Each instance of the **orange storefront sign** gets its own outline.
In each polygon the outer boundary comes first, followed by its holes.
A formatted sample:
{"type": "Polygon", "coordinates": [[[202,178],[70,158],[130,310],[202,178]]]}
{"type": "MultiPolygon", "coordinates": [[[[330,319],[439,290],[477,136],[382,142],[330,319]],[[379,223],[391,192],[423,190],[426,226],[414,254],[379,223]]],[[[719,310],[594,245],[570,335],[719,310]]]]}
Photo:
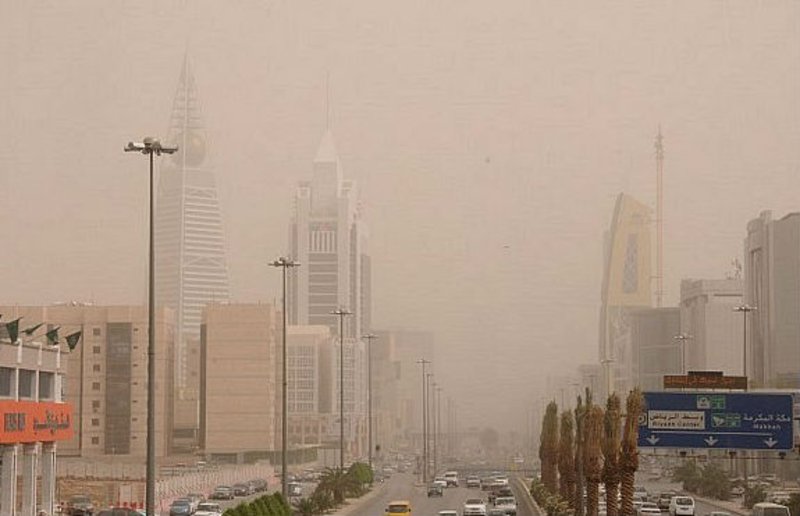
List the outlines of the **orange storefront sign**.
{"type": "Polygon", "coordinates": [[[0,401],[0,443],[5,444],[60,441],[70,439],[73,435],[73,428],[72,405],[65,403],[22,401],[0,401]]]}

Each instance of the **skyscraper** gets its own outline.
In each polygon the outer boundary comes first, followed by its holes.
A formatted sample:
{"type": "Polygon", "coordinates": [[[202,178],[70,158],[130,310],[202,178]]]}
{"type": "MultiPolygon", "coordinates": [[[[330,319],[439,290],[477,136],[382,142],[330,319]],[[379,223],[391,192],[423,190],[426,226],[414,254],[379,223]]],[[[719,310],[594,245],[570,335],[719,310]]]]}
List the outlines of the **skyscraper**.
{"type": "Polygon", "coordinates": [[[290,323],[296,325],[325,325],[330,327],[333,335],[339,335],[338,318],[329,313],[342,306],[354,314],[345,320],[345,337],[359,338],[369,317],[370,294],[369,259],[366,254],[367,235],[360,208],[356,183],[343,178],[342,169],[331,132],[326,130],[313,163],[312,180],[300,182],[295,196],[294,211],[290,229],[290,250],[292,258],[299,260],[302,266],[291,270],[290,307],[290,323]]]}
{"type": "Polygon", "coordinates": [[[197,425],[199,342],[202,309],[208,302],[229,300],[229,287],[222,219],[214,175],[208,163],[206,140],[194,78],[187,57],[184,61],[174,101],[166,141],[179,145],[179,151],[163,161],[158,189],[155,237],[156,241],[156,299],[158,304],[172,308],[176,315],[176,372],[176,427],[189,431],[197,425]]]}

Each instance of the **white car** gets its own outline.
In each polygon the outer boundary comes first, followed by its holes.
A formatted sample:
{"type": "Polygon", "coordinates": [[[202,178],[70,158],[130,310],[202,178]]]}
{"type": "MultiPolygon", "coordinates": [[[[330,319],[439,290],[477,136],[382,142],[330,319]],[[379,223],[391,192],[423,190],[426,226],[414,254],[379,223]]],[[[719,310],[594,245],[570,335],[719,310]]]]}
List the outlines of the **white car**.
{"type": "Polygon", "coordinates": [[[669,512],[670,516],[694,516],[695,512],[695,503],[694,499],[688,496],[681,495],[672,497],[669,508],[669,512]]]}
{"type": "Polygon", "coordinates": [[[222,512],[221,506],[217,503],[211,502],[200,502],[194,516],[221,516],[222,512]]]}
{"type": "Polygon", "coordinates": [[[462,516],[486,516],[487,510],[485,502],[481,499],[467,499],[464,505],[462,512],[462,516]]]}
{"type": "Polygon", "coordinates": [[[436,477],[432,483],[432,485],[437,486],[443,488],[443,489],[447,487],[447,482],[444,478],[440,477],[436,477]]]}
{"type": "Polygon", "coordinates": [[[638,512],[638,516],[660,516],[661,512],[656,503],[650,502],[643,502],[641,506],[639,507],[638,512]]]}
{"type": "Polygon", "coordinates": [[[459,487],[458,471],[448,471],[444,473],[444,478],[446,481],[448,487],[459,487]]]}
{"type": "Polygon", "coordinates": [[[517,505],[516,501],[514,497],[503,496],[495,498],[494,504],[495,508],[503,510],[507,516],[516,516],[517,512],[517,505]]]}

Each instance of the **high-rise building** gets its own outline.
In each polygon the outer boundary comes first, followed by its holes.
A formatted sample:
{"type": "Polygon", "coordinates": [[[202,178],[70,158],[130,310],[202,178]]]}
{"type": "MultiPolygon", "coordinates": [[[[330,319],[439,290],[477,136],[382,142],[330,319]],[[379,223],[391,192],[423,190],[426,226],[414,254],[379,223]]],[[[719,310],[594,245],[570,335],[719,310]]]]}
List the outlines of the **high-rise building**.
{"type": "Polygon", "coordinates": [[[800,213],[791,213],[778,220],[774,220],[770,211],[765,211],[747,224],[747,235],[744,241],[745,260],[744,275],[745,279],[744,302],[757,309],[750,312],[738,312],[740,328],[744,331],[742,317],[747,317],[747,370],[752,387],[800,388],[800,294],[800,213]]]}
{"type": "Polygon", "coordinates": [[[194,77],[187,58],[185,58],[173,106],[166,141],[179,146],[178,152],[162,161],[158,190],[155,226],[156,258],[156,302],[173,310],[176,318],[176,369],[175,432],[178,437],[191,439],[198,424],[197,419],[199,388],[199,341],[202,308],[208,303],[228,301],[229,287],[223,224],[214,174],[209,162],[207,143],[194,77]]]}
{"type": "Polygon", "coordinates": [[[603,371],[600,398],[604,399],[610,392],[625,393],[633,386],[634,365],[631,348],[630,312],[652,306],[651,287],[652,274],[651,267],[650,209],[627,194],[620,194],[617,199],[611,224],[605,238],[604,268],[601,298],[599,356],[603,371]]]}
{"type": "Polygon", "coordinates": [[[332,426],[334,390],[330,388],[334,377],[333,364],[333,344],[328,326],[289,326],[287,336],[287,389],[288,433],[290,445],[316,445],[333,442],[338,438],[338,426],[336,435],[328,434],[332,426]]]}
{"type": "MultiPolygon", "coordinates": [[[[644,391],[663,390],[663,375],[683,374],[683,345],[691,345],[674,338],[680,333],[680,310],[676,307],[637,310],[630,313],[632,379],[631,386],[638,386],[644,391]]],[[[627,396],[627,391],[616,391],[622,397],[627,396]]]]}
{"type": "Polygon", "coordinates": [[[367,255],[367,235],[359,204],[357,187],[354,181],[344,179],[341,165],[330,131],[326,131],[313,162],[312,180],[300,182],[295,196],[294,209],[290,230],[290,251],[293,258],[300,261],[303,266],[291,269],[290,305],[289,309],[290,323],[294,325],[327,325],[335,336],[339,335],[339,319],[330,312],[343,307],[354,314],[345,319],[345,337],[358,340],[370,317],[370,263],[367,255]]]}
{"type": "MultiPolygon", "coordinates": [[[[22,316],[25,325],[45,323],[49,329],[59,327],[62,335],[82,330],[82,340],[75,351],[63,354],[62,360],[66,360],[67,379],[64,389],[64,400],[72,404],[74,411],[74,437],[59,444],[58,455],[92,457],[105,455],[143,457],[146,453],[148,320],[147,308],[142,306],[99,306],[79,304],[61,304],[49,306],[0,306],[0,312],[10,320],[22,316]]],[[[173,378],[174,316],[169,309],[160,308],[156,313],[155,339],[156,349],[156,437],[156,454],[161,457],[172,453],[171,437],[173,406],[173,378]]]]}
{"type": "Polygon", "coordinates": [[[712,280],[702,279],[684,279],[681,283],[681,333],[686,336],[686,363],[688,372],[706,370],[721,371],[727,375],[737,376],[742,375],[743,324],[741,313],[734,312],[734,307],[742,304],[742,280],[738,278],[712,280]]]}
{"type": "Polygon", "coordinates": [[[248,462],[269,457],[276,458],[275,451],[280,448],[279,437],[281,404],[280,379],[280,353],[277,343],[281,327],[280,313],[270,304],[229,304],[211,303],[204,308],[200,345],[201,352],[200,445],[206,455],[212,459],[233,462],[248,462]]]}

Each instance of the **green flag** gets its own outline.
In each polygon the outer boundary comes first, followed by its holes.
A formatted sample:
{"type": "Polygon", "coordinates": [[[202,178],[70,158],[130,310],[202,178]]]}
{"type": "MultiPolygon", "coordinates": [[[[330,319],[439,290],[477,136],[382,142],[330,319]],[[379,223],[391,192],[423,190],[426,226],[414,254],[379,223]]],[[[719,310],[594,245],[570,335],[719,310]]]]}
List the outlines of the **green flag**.
{"type": "Polygon", "coordinates": [[[51,330],[50,330],[46,333],[46,337],[48,341],[51,345],[57,345],[59,339],[58,332],[60,328],[61,327],[57,327],[51,330]]]}
{"type": "Polygon", "coordinates": [[[67,343],[70,351],[74,350],[81,338],[82,333],[83,332],[79,331],[68,335],[65,338],[67,343]]]}
{"type": "Polygon", "coordinates": [[[23,330],[23,333],[27,335],[27,336],[31,336],[37,329],[44,325],[44,323],[43,322],[30,327],[23,330]]]}
{"type": "Polygon", "coordinates": [[[6,329],[11,340],[11,343],[14,344],[18,340],[19,332],[19,324],[21,317],[12,321],[5,323],[6,329]]]}

